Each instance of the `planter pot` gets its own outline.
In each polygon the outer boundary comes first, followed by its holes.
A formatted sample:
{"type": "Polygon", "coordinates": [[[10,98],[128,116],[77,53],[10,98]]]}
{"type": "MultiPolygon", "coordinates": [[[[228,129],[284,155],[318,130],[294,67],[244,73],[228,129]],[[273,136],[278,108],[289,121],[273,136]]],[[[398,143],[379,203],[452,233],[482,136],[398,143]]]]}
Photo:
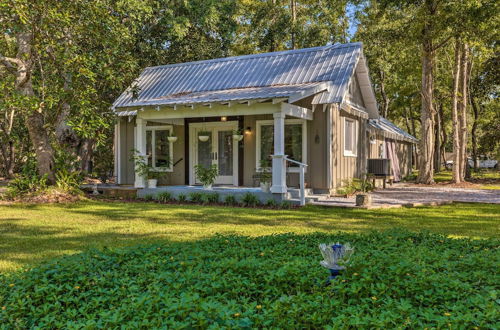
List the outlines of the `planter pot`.
{"type": "Polygon", "coordinates": [[[171,136],[167,137],[168,141],[171,142],[176,142],[178,138],[179,137],[174,136],[171,136]]]}
{"type": "Polygon", "coordinates": [[[242,140],[244,136],[242,135],[235,134],[231,137],[233,137],[233,140],[237,141],[241,141],[242,140]]]}
{"type": "Polygon", "coordinates": [[[198,136],[198,137],[201,142],[205,142],[209,140],[209,136],[207,135],[202,135],[198,136]]]}
{"type": "Polygon", "coordinates": [[[270,192],[270,188],[271,186],[270,182],[265,182],[267,183],[260,183],[260,187],[262,192],[268,193],[270,192]]]}
{"type": "Polygon", "coordinates": [[[148,179],[148,188],[156,188],[157,186],[157,179],[148,179]]]}
{"type": "Polygon", "coordinates": [[[209,185],[203,185],[203,189],[206,190],[212,190],[212,184],[207,184],[209,185]]]}
{"type": "Polygon", "coordinates": [[[370,206],[372,203],[372,196],[369,194],[359,194],[357,195],[356,196],[356,206],[370,206]]]}

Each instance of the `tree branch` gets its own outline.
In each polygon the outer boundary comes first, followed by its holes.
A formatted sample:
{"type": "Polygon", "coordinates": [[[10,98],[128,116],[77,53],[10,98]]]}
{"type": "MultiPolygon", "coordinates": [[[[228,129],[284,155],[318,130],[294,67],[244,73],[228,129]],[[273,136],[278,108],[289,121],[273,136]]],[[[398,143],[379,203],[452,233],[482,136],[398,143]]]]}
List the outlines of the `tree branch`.
{"type": "Polygon", "coordinates": [[[23,63],[22,61],[16,58],[6,57],[0,54],[0,63],[4,65],[11,73],[16,73],[17,69],[16,69],[15,65],[22,65],[23,63]]]}
{"type": "Polygon", "coordinates": [[[446,38],[441,42],[437,45],[433,47],[433,51],[434,51],[445,45],[452,37],[453,36],[449,36],[446,38]]]}

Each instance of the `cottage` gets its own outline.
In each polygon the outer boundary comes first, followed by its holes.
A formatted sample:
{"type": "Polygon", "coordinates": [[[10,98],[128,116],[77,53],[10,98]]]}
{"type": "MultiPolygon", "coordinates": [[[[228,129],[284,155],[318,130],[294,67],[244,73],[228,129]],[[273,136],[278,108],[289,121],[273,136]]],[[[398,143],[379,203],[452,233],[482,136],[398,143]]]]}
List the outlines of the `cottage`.
{"type": "Polygon", "coordinates": [[[362,176],[367,170],[367,158],[391,158],[393,167],[399,178],[410,173],[412,149],[416,139],[385,119],[380,117],[361,43],[347,43],[311,48],[150,67],[146,68],[134,83],[113,103],[113,109],[118,117],[115,138],[116,175],[118,184],[132,184],[138,188],[146,188],[145,178],[135,174],[131,154],[135,150],[146,157],[150,165],[170,172],[168,185],[189,187],[200,184],[195,173],[195,165],[218,165],[218,175],[215,184],[226,187],[256,187],[259,183],[259,174],[267,159],[272,172],[272,184],[270,190],[274,197],[286,198],[291,188],[306,187],[316,193],[330,194],[347,179],[362,176]]]}

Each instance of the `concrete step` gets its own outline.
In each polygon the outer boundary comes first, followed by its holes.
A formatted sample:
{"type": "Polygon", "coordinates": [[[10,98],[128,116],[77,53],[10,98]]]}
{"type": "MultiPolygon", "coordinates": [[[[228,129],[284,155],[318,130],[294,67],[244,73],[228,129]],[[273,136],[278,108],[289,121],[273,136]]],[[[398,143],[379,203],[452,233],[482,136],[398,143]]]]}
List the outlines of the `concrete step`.
{"type": "MultiPolygon", "coordinates": [[[[287,195],[291,197],[289,198],[296,199],[300,198],[300,189],[296,188],[289,188],[287,192],[287,195]]],[[[305,192],[306,197],[312,195],[313,193],[312,189],[306,187],[305,192]]]]}

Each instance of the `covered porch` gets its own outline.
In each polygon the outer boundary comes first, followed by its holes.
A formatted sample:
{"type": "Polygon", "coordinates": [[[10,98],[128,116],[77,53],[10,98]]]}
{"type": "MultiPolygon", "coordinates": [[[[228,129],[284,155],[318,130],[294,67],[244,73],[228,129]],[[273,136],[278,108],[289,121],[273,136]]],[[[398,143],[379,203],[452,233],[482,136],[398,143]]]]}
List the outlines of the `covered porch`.
{"type": "Polygon", "coordinates": [[[116,128],[116,175],[118,184],[133,184],[139,191],[139,195],[146,195],[154,192],[147,185],[146,178],[135,173],[134,166],[130,159],[134,150],[147,159],[149,166],[166,172],[155,193],[166,190],[175,194],[201,190],[201,183],[196,176],[195,167],[199,165],[206,167],[216,164],[218,171],[214,189],[222,195],[236,192],[244,194],[250,192],[256,194],[264,201],[272,198],[279,200],[286,198],[289,188],[303,189],[315,179],[309,181],[307,161],[312,155],[309,136],[315,125],[326,126],[324,122],[313,118],[326,115],[323,110],[318,111],[285,102],[285,98],[257,99],[228,102],[147,107],[119,112],[119,118],[116,128]],[[270,191],[264,193],[259,187],[259,179],[263,164],[268,164],[272,178],[270,191]],[[241,135],[240,139],[234,135],[241,135]]]}

